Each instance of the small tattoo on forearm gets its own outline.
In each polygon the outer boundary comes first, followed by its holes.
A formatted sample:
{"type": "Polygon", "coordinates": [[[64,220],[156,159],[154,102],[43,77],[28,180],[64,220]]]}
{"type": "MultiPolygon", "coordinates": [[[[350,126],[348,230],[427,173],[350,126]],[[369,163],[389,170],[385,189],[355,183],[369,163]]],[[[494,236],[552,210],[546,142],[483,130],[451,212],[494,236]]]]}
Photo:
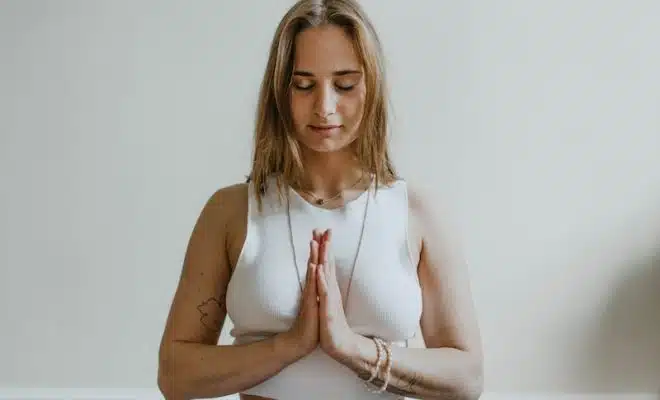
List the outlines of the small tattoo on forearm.
{"type": "MultiPolygon", "coordinates": [[[[406,396],[415,395],[420,387],[419,385],[422,379],[421,374],[413,373],[410,376],[404,375],[400,377],[391,379],[386,391],[397,395],[406,396]]],[[[376,378],[371,382],[377,386],[381,386],[384,382],[381,378],[376,378]]],[[[370,375],[369,373],[362,373],[358,376],[363,380],[369,379],[370,375]]]]}
{"type": "Polygon", "coordinates": [[[211,297],[197,306],[197,309],[201,315],[200,321],[204,326],[213,331],[218,331],[220,327],[221,323],[219,317],[223,314],[224,310],[224,303],[219,299],[211,297]]]}
{"type": "MultiPolygon", "coordinates": [[[[403,396],[406,396],[412,394],[411,392],[408,392],[398,388],[390,384],[387,388],[386,390],[387,392],[403,396]]],[[[370,382],[374,385],[378,387],[382,386],[384,382],[383,380],[379,378],[375,378],[370,382]]],[[[370,377],[370,373],[365,373],[367,374],[360,374],[360,378],[365,381],[369,379],[370,377]]]]}
{"type": "Polygon", "coordinates": [[[402,388],[402,389],[411,393],[413,393],[414,392],[416,387],[420,381],[421,380],[421,376],[417,373],[412,373],[412,374],[409,378],[405,376],[401,378],[402,380],[405,384],[402,388]]]}

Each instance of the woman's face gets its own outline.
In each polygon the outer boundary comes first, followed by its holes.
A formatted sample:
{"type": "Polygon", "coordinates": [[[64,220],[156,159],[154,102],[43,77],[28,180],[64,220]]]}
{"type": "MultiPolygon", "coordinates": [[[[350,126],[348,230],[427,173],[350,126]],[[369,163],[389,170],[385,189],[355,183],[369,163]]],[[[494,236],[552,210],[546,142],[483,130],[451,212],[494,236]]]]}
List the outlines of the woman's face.
{"type": "Polygon", "coordinates": [[[331,152],[344,149],[356,139],[364,110],[365,86],[362,67],[352,41],[346,32],[340,27],[330,25],[308,29],[297,35],[295,42],[293,81],[291,87],[291,107],[296,139],[306,148],[319,152],[331,152]]]}

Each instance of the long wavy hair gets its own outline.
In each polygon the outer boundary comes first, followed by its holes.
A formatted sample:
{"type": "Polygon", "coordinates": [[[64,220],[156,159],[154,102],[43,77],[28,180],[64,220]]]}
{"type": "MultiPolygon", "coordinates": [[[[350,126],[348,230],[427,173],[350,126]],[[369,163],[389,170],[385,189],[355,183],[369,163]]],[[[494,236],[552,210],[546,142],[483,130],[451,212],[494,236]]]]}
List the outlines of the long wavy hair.
{"type": "Polygon", "coordinates": [[[387,142],[388,136],[388,99],[382,46],[374,28],[361,6],[354,0],[298,0],[288,11],[280,21],[271,43],[268,60],[260,89],[256,117],[252,163],[247,181],[253,183],[258,204],[261,210],[263,195],[267,189],[269,179],[275,177],[278,190],[281,196],[283,185],[302,185],[303,169],[300,146],[293,134],[293,125],[290,98],[290,87],[292,80],[296,36],[305,29],[330,24],[343,28],[351,38],[364,69],[366,90],[364,112],[358,129],[360,133],[351,146],[362,167],[374,176],[376,189],[382,183],[388,184],[396,179],[396,173],[390,158],[387,142]]]}

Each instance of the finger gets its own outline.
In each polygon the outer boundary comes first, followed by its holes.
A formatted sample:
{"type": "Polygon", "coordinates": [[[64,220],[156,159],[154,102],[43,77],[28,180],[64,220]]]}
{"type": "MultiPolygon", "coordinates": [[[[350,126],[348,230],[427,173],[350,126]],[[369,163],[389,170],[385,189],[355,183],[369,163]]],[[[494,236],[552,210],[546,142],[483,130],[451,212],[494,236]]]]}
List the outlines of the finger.
{"type": "Polygon", "coordinates": [[[325,263],[317,265],[317,274],[322,273],[327,293],[327,296],[341,302],[341,295],[336,272],[336,267],[335,260],[328,248],[329,258],[325,263]]]}
{"type": "MultiPolygon", "coordinates": [[[[307,290],[309,287],[311,283],[315,278],[314,274],[313,273],[316,266],[316,264],[312,262],[312,258],[311,260],[312,255],[311,254],[314,250],[310,249],[310,261],[308,262],[308,266],[306,274],[305,290],[307,290]]],[[[312,244],[310,247],[313,246],[312,244]]]]}
{"type": "Polygon", "coordinates": [[[319,299],[318,288],[317,283],[318,267],[316,264],[312,269],[312,273],[313,277],[310,282],[309,293],[309,302],[312,308],[316,309],[318,307],[319,299]]]}
{"type": "Polygon", "coordinates": [[[316,265],[318,264],[319,258],[319,244],[316,240],[311,240],[310,243],[310,254],[308,262],[308,266],[311,264],[316,265]]]}
{"type": "Polygon", "coordinates": [[[336,269],[336,261],[332,249],[332,231],[328,229],[326,243],[327,241],[326,258],[325,263],[329,265],[328,275],[330,279],[337,280],[336,269]]]}
{"type": "Polygon", "coordinates": [[[316,265],[312,264],[308,270],[308,278],[306,284],[305,291],[305,295],[307,302],[315,304],[317,303],[316,299],[318,295],[316,287],[317,287],[316,283],[317,279],[318,268],[316,265]]]}
{"type": "Polygon", "coordinates": [[[330,234],[331,230],[329,229],[327,229],[321,234],[322,238],[322,242],[325,243],[330,239],[330,234]]]}
{"type": "Polygon", "coordinates": [[[326,318],[326,319],[330,317],[330,311],[328,293],[328,287],[326,278],[326,274],[324,273],[322,265],[319,265],[316,270],[317,282],[318,304],[320,315],[322,312],[322,318],[326,318]]]}
{"type": "Polygon", "coordinates": [[[331,238],[331,230],[329,229],[324,232],[323,237],[323,251],[320,255],[319,259],[319,263],[326,264],[328,264],[331,257],[331,245],[332,247],[331,238]]]}
{"type": "Polygon", "coordinates": [[[323,243],[320,249],[319,256],[319,264],[322,265],[326,263],[327,263],[327,254],[328,246],[327,242],[323,242],[323,243]]]}
{"type": "Polygon", "coordinates": [[[324,304],[324,300],[327,298],[328,292],[328,287],[326,277],[326,273],[323,265],[319,265],[316,269],[316,273],[317,279],[316,278],[318,296],[322,305],[324,304]]]}
{"type": "MultiPolygon", "coordinates": [[[[315,265],[311,261],[311,254],[310,256],[310,260],[308,261],[306,273],[305,280],[304,284],[302,288],[302,299],[304,303],[306,301],[305,300],[308,296],[312,279],[315,279],[315,276],[313,274],[313,269],[315,265]]],[[[311,248],[310,250],[310,255],[311,253],[311,248]]]]}
{"type": "Polygon", "coordinates": [[[315,228],[312,233],[313,239],[321,244],[322,240],[322,232],[319,230],[321,229],[315,228]]]}
{"type": "Polygon", "coordinates": [[[321,234],[320,240],[319,253],[318,262],[319,264],[323,264],[327,258],[327,242],[324,240],[325,234],[321,234]]]}
{"type": "Polygon", "coordinates": [[[316,275],[315,272],[318,262],[318,243],[312,239],[310,242],[310,253],[308,261],[307,268],[305,283],[303,290],[303,296],[316,296],[316,290],[311,288],[313,284],[315,286],[316,275]]]}

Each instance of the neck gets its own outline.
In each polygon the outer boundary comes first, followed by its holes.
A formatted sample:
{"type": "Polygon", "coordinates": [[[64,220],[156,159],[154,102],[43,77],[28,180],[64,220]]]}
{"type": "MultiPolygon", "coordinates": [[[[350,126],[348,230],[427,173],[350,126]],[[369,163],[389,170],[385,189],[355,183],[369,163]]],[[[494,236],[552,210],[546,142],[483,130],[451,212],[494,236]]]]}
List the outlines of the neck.
{"type": "Polygon", "coordinates": [[[365,176],[365,172],[360,166],[358,160],[348,151],[342,151],[323,153],[308,151],[304,151],[303,156],[304,174],[303,189],[311,192],[319,196],[331,196],[338,192],[355,185],[357,181],[365,176]]]}

